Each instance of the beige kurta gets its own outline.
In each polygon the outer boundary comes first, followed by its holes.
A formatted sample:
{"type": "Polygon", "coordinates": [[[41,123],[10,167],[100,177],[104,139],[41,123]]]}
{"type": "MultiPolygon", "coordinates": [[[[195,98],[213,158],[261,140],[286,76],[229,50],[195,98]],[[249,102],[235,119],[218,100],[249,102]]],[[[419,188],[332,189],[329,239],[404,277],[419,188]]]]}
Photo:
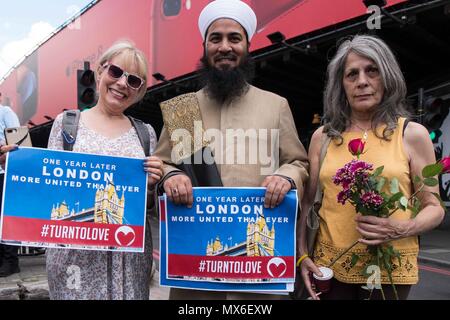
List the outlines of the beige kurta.
{"type": "MultiPolygon", "coordinates": [[[[286,176],[293,179],[300,192],[308,176],[308,163],[307,154],[299,139],[290,108],[286,99],[273,93],[251,86],[248,92],[238,100],[228,105],[221,105],[207,97],[203,89],[196,93],[199,103],[204,129],[209,140],[211,134],[216,138],[212,139],[211,146],[214,152],[214,156],[224,187],[259,187],[267,175],[278,174],[286,176]],[[230,143],[232,134],[239,134],[239,129],[246,134],[247,139],[234,139],[234,143],[230,143]],[[268,163],[271,154],[280,163],[275,166],[268,163]],[[252,150],[251,145],[258,146],[256,152],[252,150]]],[[[171,147],[168,131],[163,127],[155,155],[162,159],[165,165],[164,170],[165,175],[177,169],[173,165],[171,158],[171,147]]],[[[212,292],[198,292],[198,298],[214,298],[212,292]]],[[[186,292],[186,298],[195,300],[195,292],[190,290],[186,292]]],[[[230,294],[217,294],[217,298],[221,299],[230,298],[230,294]]],[[[178,298],[184,297],[178,294],[172,296],[178,298]]],[[[242,294],[238,298],[246,298],[242,294]]],[[[254,295],[248,298],[255,298],[254,295]]]]}
{"type": "MultiPolygon", "coordinates": [[[[293,118],[287,100],[273,93],[250,86],[249,91],[237,101],[229,105],[222,106],[207,97],[203,89],[197,92],[203,123],[203,128],[207,133],[216,135],[219,130],[223,138],[221,143],[217,141],[213,142],[215,160],[224,186],[229,187],[251,187],[260,186],[266,176],[270,174],[280,174],[292,178],[300,189],[308,176],[308,165],[307,154],[299,139],[293,118]],[[258,147],[256,160],[250,146],[248,139],[255,139],[253,133],[257,133],[258,145],[265,143],[268,152],[258,147]],[[235,144],[228,143],[227,134],[237,134],[239,129],[247,133],[247,142],[243,144],[244,140],[234,139],[235,144]],[[271,171],[266,157],[279,152],[277,159],[280,166],[271,171]],[[272,134],[276,133],[277,129],[279,133],[279,143],[276,151],[272,146],[272,134]],[[245,153],[244,163],[238,157],[245,153]],[[230,157],[231,153],[235,157],[230,157]]],[[[155,154],[165,162],[164,175],[176,169],[171,159],[171,148],[167,130],[163,128],[155,154]]]]}

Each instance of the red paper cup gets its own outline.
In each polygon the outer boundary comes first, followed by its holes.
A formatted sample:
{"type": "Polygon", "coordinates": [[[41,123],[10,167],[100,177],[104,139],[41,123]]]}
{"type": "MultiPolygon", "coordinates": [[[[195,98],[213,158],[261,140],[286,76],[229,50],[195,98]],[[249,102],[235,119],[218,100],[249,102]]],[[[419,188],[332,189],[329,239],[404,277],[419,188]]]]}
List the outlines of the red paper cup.
{"type": "Polygon", "coordinates": [[[316,288],[319,292],[326,293],[330,292],[331,286],[331,279],[332,279],[334,275],[333,270],[327,267],[319,267],[319,271],[320,270],[324,276],[320,277],[315,274],[313,274],[314,281],[316,288]]]}

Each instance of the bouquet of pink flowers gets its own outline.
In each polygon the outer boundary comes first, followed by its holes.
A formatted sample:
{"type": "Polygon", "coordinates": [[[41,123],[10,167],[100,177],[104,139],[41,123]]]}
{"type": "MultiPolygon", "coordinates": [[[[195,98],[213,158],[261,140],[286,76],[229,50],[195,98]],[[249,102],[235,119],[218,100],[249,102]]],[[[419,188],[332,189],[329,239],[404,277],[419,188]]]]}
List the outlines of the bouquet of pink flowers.
{"type": "MultiPolygon", "coordinates": [[[[364,152],[365,142],[361,139],[353,139],[348,146],[350,152],[357,157],[338,170],[333,178],[333,182],[337,185],[342,186],[342,191],[340,191],[337,197],[337,201],[343,205],[347,202],[353,205],[358,213],[384,218],[388,218],[399,209],[403,210],[410,209],[414,217],[420,212],[421,204],[417,194],[422,191],[425,186],[435,186],[439,183],[435,176],[442,173],[446,173],[450,172],[450,157],[446,157],[439,162],[425,167],[422,171],[422,178],[417,176],[414,178],[414,182],[418,187],[412,196],[408,200],[399,189],[399,183],[397,178],[388,179],[382,176],[384,166],[379,167],[374,170],[372,164],[359,160],[360,155],[364,152]],[[386,192],[384,187],[388,185],[389,192],[386,192]]],[[[396,297],[398,299],[397,293],[392,278],[392,260],[397,258],[400,264],[400,253],[394,249],[392,245],[388,244],[375,245],[368,246],[368,250],[371,254],[372,260],[363,271],[366,276],[370,276],[366,270],[372,265],[376,265],[381,269],[385,269],[396,297]]],[[[331,265],[358,243],[358,241],[335,259],[331,265]]],[[[355,253],[352,257],[352,267],[356,264],[359,258],[355,253]]],[[[438,193],[433,193],[436,198],[443,204],[438,193]]]]}

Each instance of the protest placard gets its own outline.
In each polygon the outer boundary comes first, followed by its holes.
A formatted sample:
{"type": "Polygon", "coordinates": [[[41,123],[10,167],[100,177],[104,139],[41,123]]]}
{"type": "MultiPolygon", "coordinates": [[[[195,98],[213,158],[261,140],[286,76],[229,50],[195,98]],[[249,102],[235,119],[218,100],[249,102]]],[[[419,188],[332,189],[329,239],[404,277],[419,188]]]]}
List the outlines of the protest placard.
{"type": "Polygon", "coordinates": [[[181,281],[191,287],[213,290],[237,290],[264,291],[264,285],[268,291],[288,290],[295,278],[295,231],[298,200],[295,191],[291,191],[280,206],[272,209],[264,209],[265,188],[194,188],[194,206],[190,209],[185,206],[175,206],[171,202],[167,202],[161,212],[161,237],[161,260],[166,253],[164,264],[167,280],[174,285],[181,281]],[[249,286],[240,286],[245,283],[249,286]]]}
{"type": "Polygon", "coordinates": [[[3,243],[28,246],[71,248],[98,250],[143,252],[146,206],[147,176],[143,168],[142,159],[106,156],[33,148],[21,148],[8,154],[6,169],[2,208],[1,237],[3,243]]]}

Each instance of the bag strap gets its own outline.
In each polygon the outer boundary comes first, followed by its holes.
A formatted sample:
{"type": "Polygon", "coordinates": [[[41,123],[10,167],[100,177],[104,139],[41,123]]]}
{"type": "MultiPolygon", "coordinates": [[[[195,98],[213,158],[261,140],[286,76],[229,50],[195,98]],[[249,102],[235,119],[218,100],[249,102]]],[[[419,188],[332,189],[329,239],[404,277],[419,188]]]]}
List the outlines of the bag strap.
{"type": "Polygon", "coordinates": [[[144,151],[146,157],[150,156],[151,152],[150,147],[150,134],[146,126],[143,121],[140,120],[130,116],[127,116],[130,120],[137,133],[139,140],[144,151]]]}
{"type": "Polygon", "coordinates": [[[63,145],[63,149],[67,151],[72,151],[76,139],[80,114],[80,110],[67,110],[63,112],[62,127],[63,145]]]}
{"type": "Polygon", "coordinates": [[[20,146],[29,136],[29,132],[28,131],[25,135],[25,136],[15,143],[15,144],[20,146]]]}
{"type": "MultiPolygon", "coordinates": [[[[67,151],[72,151],[77,135],[79,119],[81,114],[80,110],[66,110],[63,114],[62,127],[63,145],[63,149],[67,151]]],[[[144,123],[140,120],[132,117],[131,116],[127,116],[130,120],[137,133],[140,142],[146,156],[146,157],[150,155],[150,135],[148,130],[144,123]]]]}
{"type": "MultiPolygon", "coordinates": [[[[331,137],[323,133],[321,139],[322,143],[320,152],[319,165],[319,174],[329,145],[331,141],[331,137]]],[[[317,187],[315,196],[314,203],[313,205],[320,204],[322,200],[323,194],[321,186],[320,181],[321,180],[317,179],[317,187]]]]}

